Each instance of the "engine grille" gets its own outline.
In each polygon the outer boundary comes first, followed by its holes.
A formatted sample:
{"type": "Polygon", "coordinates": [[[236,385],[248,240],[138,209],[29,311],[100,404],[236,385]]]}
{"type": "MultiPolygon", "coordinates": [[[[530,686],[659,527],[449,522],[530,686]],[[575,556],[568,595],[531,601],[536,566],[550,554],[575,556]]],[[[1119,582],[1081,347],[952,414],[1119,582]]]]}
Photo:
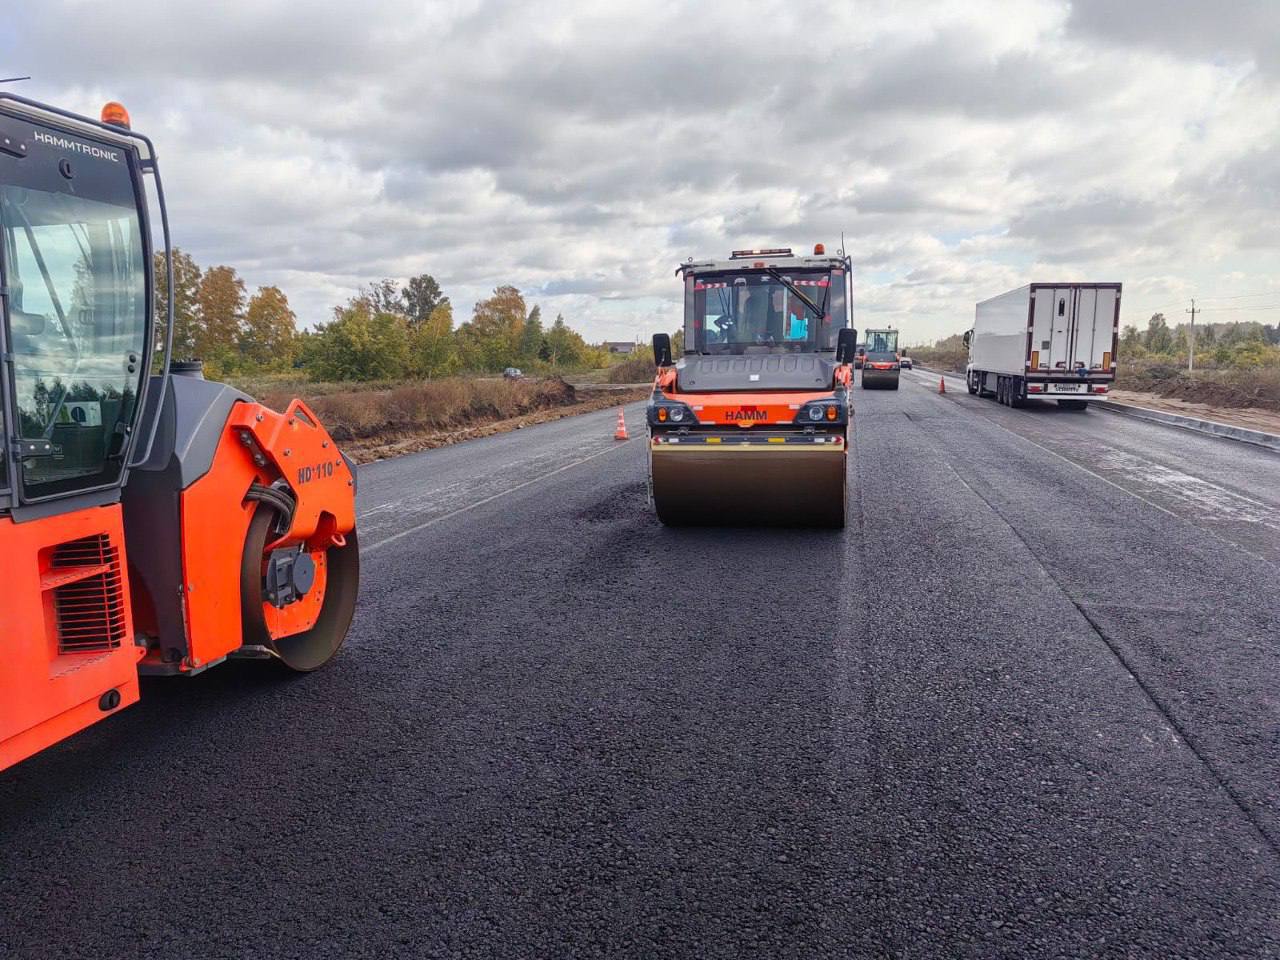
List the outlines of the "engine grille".
{"type": "Polygon", "coordinates": [[[119,647],[124,638],[126,626],[122,581],[118,549],[104,533],[71,541],[54,548],[50,571],[61,583],[53,589],[59,653],[80,653],[110,650],[119,647]]]}

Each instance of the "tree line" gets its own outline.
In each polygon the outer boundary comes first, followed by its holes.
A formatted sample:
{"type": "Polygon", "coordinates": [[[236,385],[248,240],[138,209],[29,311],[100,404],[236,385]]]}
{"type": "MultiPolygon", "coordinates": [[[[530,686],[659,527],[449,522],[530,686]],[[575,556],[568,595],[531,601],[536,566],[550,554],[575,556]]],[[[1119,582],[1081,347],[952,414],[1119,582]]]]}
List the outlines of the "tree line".
{"type": "MultiPolygon", "coordinates": [[[[1194,339],[1197,358],[1225,367],[1250,367],[1280,365],[1280,324],[1266,325],[1256,322],[1235,322],[1231,323],[1204,323],[1195,325],[1194,339]]],[[[1121,336],[1120,357],[1128,359],[1156,358],[1180,360],[1188,356],[1190,348],[1190,325],[1184,322],[1171,327],[1163,313],[1155,313],[1150,317],[1146,331],[1141,330],[1135,325],[1125,325],[1121,336]]]]}
{"type": "MultiPolygon", "coordinates": [[[[173,348],[175,358],[200,358],[215,376],[239,373],[257,373],[293,369],[298,355],[299,336],[296,327],[296,318],[283,291],[274,286],[262,286],[250,297],[245,284],[233,267],[222,265],[202,270],[191,256],[177,248],[173,252],[173,303],[174,315],[173,348]]],[[[158,324],[163,329],[168,288],[163,254],[157,254],[155,268],[157,283],[156,309],[158,324]]]]}
{"type": "Polygon", "coordinates": [[[391,280],[382,280],[363,289],[345,305],[334,309],[333,319],[301,335],[300,364],[319,380],[362,380],[413,377],[431,378],[460,373],[495,373],[511,367],[542,372],[607,366],[610,357],[606,349],[590,345],[558,315],[549,326],[543,322],[539,305],[529,307],[519,289],[505,284],[474,305],[471,319],[455,328],[451,303],[431,276],[422,274],[401,287],[391,280]]]}
{"type": "MultiPolygon", "coordinates": [[[[1197,323],[1195,330],[1196,362],[1224,368],[1239,368],[1280,366],[1280,324],[1266,325],[1255,322],[1197,323]]],[[[1150,317],[1145,331],[1130,323],[1123,328],[1120,339],[1119,358],[1122,362],[1146,359],[1185,362],[1189,354],[1190,325],[1185,323],[1171,326],[1161,312],[1150,317]]],[[[949,364],[952,369],[963,369],[968,357],[962,334],[956,334],[924,347],[912,348],[913,357],[924,363],[949,364]]]]}
{"type": "MultiPolygon", "coordinates": [[[[539,305],[529,306],[518,288],[504,284],[474,306],[471,318],[455,328],[452,304],[432,275],[421,274],[402,284],[387,278],[368,284],[343,305],[334,308],[332,318],[310,330],[300,330],[285,293],[275,286],[260,287],[251,295],[233,267],[222,265],[202,269],[188,253],[174,250],[174,357],[203,359],[211,377],[291,372],[314,380],[342,381],[440,377],[460,373],[496,373],[508,367],[541,372],[608,366],[611,357],[604,347],[590,345],[558,315],[549,325],[543,322],[539,305]]],[[[167,290],[163,255],[157,255],[157,316],[163,324],[167,290]]]]}

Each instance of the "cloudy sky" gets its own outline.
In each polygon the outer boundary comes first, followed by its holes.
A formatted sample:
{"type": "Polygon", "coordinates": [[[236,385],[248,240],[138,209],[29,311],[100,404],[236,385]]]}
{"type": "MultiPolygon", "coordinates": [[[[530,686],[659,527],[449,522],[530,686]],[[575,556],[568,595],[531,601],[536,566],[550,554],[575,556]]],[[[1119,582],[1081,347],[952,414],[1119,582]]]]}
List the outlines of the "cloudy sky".
{"type": "Polygon", "coordinates": [[[1123,280],[1125,321],[1142,323],[1157,308],[1177,317],[1195,295],[1211,320],[1280,320],[1280,3],[1275,0],[959,0],[955,2],[711,3],[257,0],[39,0],[6,11],[0,26],[0,75],[33,74],[14,91],[95,115],[103,100],[119,98],[158,145],[178,243],[204,264],[232,263],[250,283],[283,286],[304,324],[316,322],[368,280],[430,272],[440,280],[464,320],[474,300],[506,282],[595,338],[628,339],[679,324],[675,263],[753,245],[838,246],[842,230],[856,269],[856,325],[894,324],[914,343],[965,329],[975,301],[1032,280],[1123,280]]]}

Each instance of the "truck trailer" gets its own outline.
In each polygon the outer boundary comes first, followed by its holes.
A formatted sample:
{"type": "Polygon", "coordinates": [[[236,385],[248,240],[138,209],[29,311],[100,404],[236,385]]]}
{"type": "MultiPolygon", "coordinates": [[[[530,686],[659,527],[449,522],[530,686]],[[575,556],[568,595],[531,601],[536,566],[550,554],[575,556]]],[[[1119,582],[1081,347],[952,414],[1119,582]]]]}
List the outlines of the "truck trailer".
{"type": "Polygon", "coordinates": [[[1032,283],[976,304],[974,327],[964,335],[969,354],[966,376],[969,394],[995,397],[1003,404],[1018,407],[1029,398],[1054,399],[1063,407],[1083,408],[1092,399],[1105,399],[1115,379],[1121,292],[1121,283],[1032,283]]]}

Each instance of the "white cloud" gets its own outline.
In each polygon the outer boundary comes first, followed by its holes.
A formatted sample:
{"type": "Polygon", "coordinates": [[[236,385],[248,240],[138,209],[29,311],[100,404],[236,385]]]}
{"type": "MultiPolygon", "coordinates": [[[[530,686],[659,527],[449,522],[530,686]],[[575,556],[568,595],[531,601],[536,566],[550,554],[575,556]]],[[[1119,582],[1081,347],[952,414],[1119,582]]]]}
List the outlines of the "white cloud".
{"type": "Polygon", "coordinates": [[[1271,290],[1280,260],[1280,7],[1264,0],[1214,7],[1190,0],[1077,0],[829,3],[773,2],[732,5],[470,2],[437,3],[135,0],[128,10],[85,0],[46,0],[9,14],[0,49],[4,69],[37,75],[21,92],[90,113],[107,98],[121,99],[159,146],[178,241],[203,263],[234,263],[250,283],[283,285],[306,323],[319,320],[363,282],[427,271],[438,277],[464,317],[472,300],[507,282],[598,338],[623,339],[678,325],[676,262],[753,244],[836,245],[842,230],[858,270],[856,309],[901,324],[910,340],[930,339],[964,327],[976,301],[1028,280],[1071,276],[1124,281],[1126,321],[1184,299],[1271,290]]]}

